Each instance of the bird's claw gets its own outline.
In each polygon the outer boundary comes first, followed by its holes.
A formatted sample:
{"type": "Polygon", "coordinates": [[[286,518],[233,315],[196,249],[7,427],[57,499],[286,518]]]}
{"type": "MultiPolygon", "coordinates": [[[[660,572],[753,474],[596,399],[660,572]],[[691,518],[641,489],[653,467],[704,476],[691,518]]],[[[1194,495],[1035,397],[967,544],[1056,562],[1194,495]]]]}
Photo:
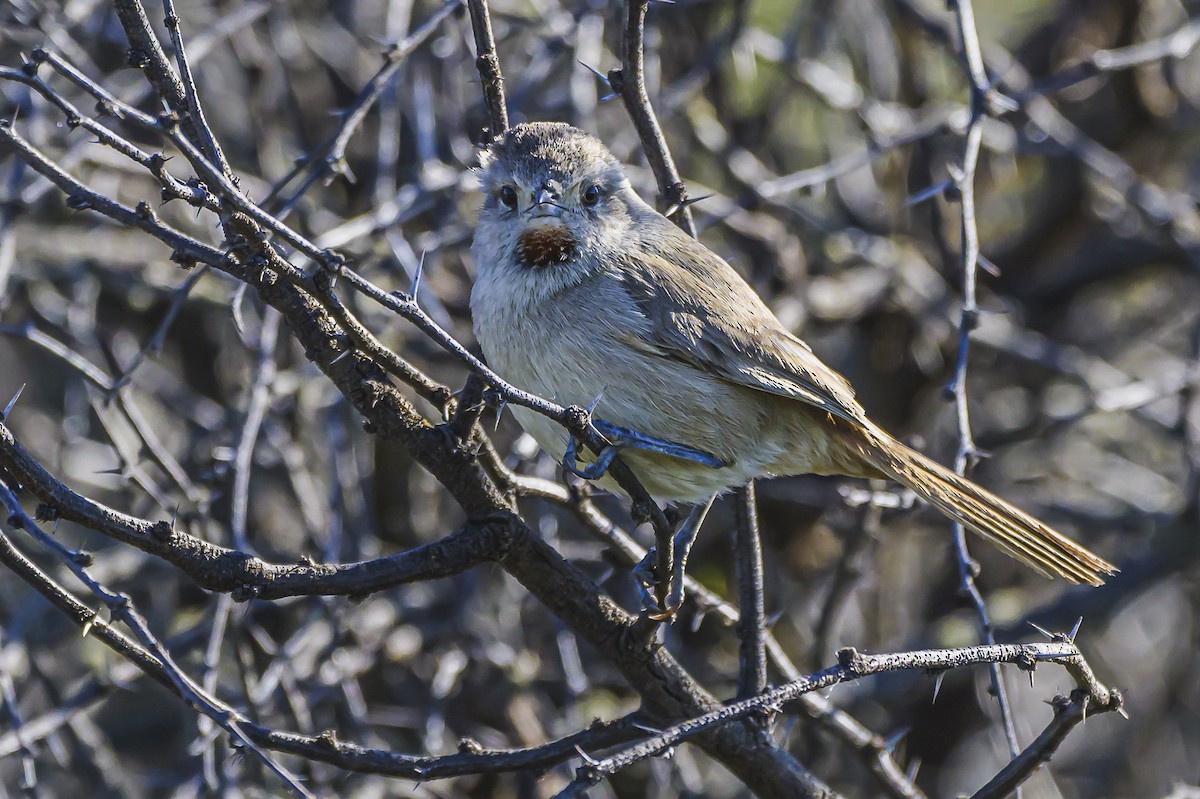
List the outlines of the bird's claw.
{"type": "Polygon", "coordinates": [[[603,476],[622,449],[630,449],[656,453],[694,462],[714,469],[726,467],[728,463],[704,451],[685,445],[649,436],[628,428],[621,427],[601,419],[594,419],[589,424],[609,443],[600,452],[594,462],[581,468],[578,464],[579,441],[573,436],[569,438],[562,462],[564,469],[586,480],[596,480],[603,476]]]}
{"type": "Polygon", "coordinates": [[[663,584],[655,574],[656,552],[655,548],[651,548],[646,555],[633,569],[633,574],[638,584],[642,608],[651,620],[672,624],[682,606],[685,598],[685,559],[677,558],[672,565],[672,570],[668,579],[665,592],[660,590],[663,584]]]}
{"type": "Polygon", "coordinates": [[[661,611],[656,594],[658,579],[655,573],[656,552],[654,548],[650,548],[647,553],[634,567],[632,572],[638,587],[641,607],[651,619],[658,620],[660,616],[661,611]]]}
{"type": "Polygon", "coordinates": [[[604,475],[615,458],[620,453],[621,444],[611,444],[603,448],[598,455],[595,461],[580,468],[578,464],[578,441],[572,436],[568,442],[562,463],[563,468],[567,471],[586,480],[593,481],[598,479],[604,475]]]}

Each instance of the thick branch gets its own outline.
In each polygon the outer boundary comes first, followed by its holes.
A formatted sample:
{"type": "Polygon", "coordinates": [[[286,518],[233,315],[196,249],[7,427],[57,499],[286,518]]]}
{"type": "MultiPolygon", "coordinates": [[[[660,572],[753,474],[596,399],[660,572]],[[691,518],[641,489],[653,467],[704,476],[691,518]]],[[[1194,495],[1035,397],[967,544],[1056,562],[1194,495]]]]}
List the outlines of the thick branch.
{"type": "Polygon", "coordinates": [[[506,516],[469,523],[439,541],[389,556],[353,564],[330,565],[307,562],[294,565],[273,564],[248,554],[214,545],[174,528],[168,520],[154,522],[121,513],[74,492],[49,474],[16,440],[11,431],[0,422],[0,466],[45,504],[41,515],[70,521],[135,547],[175,565],[205,589],[234,593],[238,599],[273,599],[302,595],[330,595],[359,596],[410,582],[445,578],[504,556],[507,528],[516,521],[506,516]]]}

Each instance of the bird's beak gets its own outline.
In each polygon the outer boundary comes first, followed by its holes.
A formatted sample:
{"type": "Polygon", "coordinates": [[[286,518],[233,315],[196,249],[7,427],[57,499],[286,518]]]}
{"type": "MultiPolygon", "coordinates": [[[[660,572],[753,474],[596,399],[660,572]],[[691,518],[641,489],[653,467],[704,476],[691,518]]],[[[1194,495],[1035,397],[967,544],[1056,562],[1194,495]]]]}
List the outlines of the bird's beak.
{"type": "Polygon", "coordinates": [[[534,203],[527,212],[530,218],[561,218],[564,208],[557,203],[557,196],[552,192],[546,189],[540,189],[533,194],[534,203]]]}

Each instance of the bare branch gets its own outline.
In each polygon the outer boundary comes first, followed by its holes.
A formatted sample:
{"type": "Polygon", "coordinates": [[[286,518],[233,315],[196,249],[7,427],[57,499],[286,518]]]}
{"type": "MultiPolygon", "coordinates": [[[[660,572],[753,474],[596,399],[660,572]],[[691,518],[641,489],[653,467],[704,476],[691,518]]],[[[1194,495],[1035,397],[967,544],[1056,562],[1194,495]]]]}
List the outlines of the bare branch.
{"type": "Polygon", "coordinates": [[[764,597],[762,553],[757,514],[757,503],[754,483],[750,482],[735,495],[735,514],[736,520],[734,540],[735,571],[738,589],[738,614],[737,629],[739,641],[739,666],[737,698],[747,698],[762,693],[767,687],[766,628],[764,597]]]}
{"type": "MultiPolygon", "coordinates": [[[[957,355],[952,387],[959,442],[955,463],[956,472],[963,476],[979,457],[971,429],[967,388],[967,371],[971,333],[978,325],[980,312],[976,297],[976,278],[981,254],[976,216],[975,177],[979,159],[990,88],[978,37],[971,0],[951,0],[958,24],[964,69],[970,89],[970,120],[966,132],[961,165],[954,179],[961,210],[961,263],[963,287],[963,302],[959,327],[957,355]]],[[[959,570],[960,590],[973,603],[984,644],[995,644],[994,631],[985,602],[975,582],[979,567],[969,554],[964,524],[955,521],[953,527],[955,551],[959,570]]],[[[991,693],[996,697],[1010,754],[1015,757],[1019,750],[1011,708],[999,666],[993,663],[990,667],[991,693]]]]}
{"type": "Polygon", "coordinates": [[[637,130],[658,185],[660,209],[669,216],[688,234],[695,237],[697,232],[688,203],[688,194],[670,153],[665,137],[652,108],[646,86],[644,64],[645,18],[650,0],[626,0],[624,7],[624,26],[622,30],[622,65],[620,69],[610,71],[608,78],[614,90],[620,94],[637,130]]]}
{"type": "Polygon", "coordinates": [[[480,76],[485,103],[489,117],[489,139],[498,136],[508,129],[508,116],[503,77],[498,56],[488,8],[487,0],[467,0],[474,36],[476,52],[476,67],[480,76]]]}
{"type": "Polygon", "coordinates": [[[927,650],[881,655],[869,655],[847,648],[838,653],[839,664],[812,675],[771,690],[752,698],[732,703],[705,715],[674,726],[658,735],[623,750],[603,760],[585,763],[578,770],[576,780],[558,796],[565,798],[574,796],[640,760],[657,755],[692,737],[735,720],[758,714],[777,712],[805,694],[845,682],[892,671],[913,670],[935,672],[981,664],[1013,664],[1027,671],[1033,671],[1039,663],[1050,662],[1063,666],[1075,679],[1081,690],[1081,702],[1094,713],[1118,710],[1121,706],[1121,695],[1098,683],[1075,644],[1061,643],[990,645],[953,649],[927,650]]]}

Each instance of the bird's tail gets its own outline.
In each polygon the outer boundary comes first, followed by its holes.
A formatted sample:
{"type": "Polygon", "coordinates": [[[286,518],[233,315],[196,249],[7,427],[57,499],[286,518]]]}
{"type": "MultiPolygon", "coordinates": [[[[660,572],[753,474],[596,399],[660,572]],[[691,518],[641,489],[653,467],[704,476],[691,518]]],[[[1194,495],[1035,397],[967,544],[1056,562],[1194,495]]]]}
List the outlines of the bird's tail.
{"type": "Polygon", "coordinates": [[[1115,567],[1085,548],[1068,539],[1035,518],[934,461],[896,441],[880,429],[864,430],[866,440],[856,447],[862,457],[875,468],[909,488],[943,513],[994,544],[1013,557],[1048,577],[1060,576],[1074,583],[1102,584],[1105,578],[1118,573],[1115,567]]]}

